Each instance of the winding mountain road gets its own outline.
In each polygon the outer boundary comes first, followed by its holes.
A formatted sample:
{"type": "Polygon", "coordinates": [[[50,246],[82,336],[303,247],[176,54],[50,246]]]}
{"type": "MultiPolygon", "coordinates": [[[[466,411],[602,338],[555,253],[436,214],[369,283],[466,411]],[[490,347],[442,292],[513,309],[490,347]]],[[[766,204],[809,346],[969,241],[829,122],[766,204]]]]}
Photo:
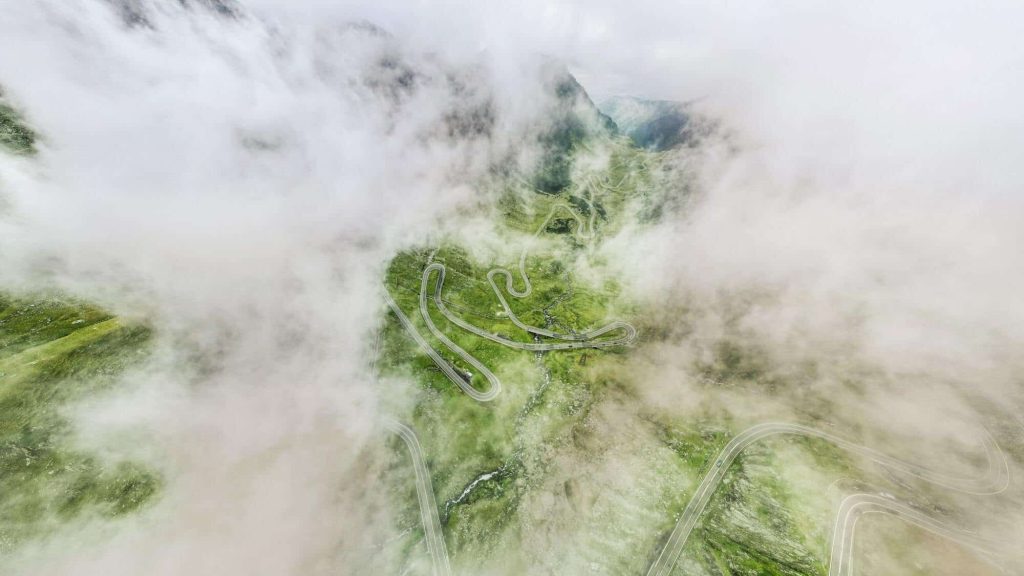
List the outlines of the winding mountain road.
{"type": "Polygon", "coordinates": [[[406,445],[412,458],[415,472],[416,487],[425,539],[432,560],[433,576],[451,576],[452,572],[439,518],[438,509],[435,499],[428,469],[426,465],[422,450],[415,432],[409,427],[397,421],[390,419],[386,419],[384,425],[390,431],[398,435],[406,445]]]}
{"type": "MultiPolygon", "coordinates": [[[[573,335],[566,335],[526,325],[516,318],[513,322],[530,332],[556,339],[569,340],[561,342],[528,343],[513,340],[477,327],[454,314],[447,308],[441,296],[446,270],[443,264],[433,263],[426,267],[422,277],[420,297],[420,308],[425,320],[429,319],[426,296],[431,275],[436,270],[438,277],[433,294],[434,304],[444,317],[461,328],[483,338],[511,348],[529,351],[545,351],[588,348],[602,348],[626,345],[634,341],[636,337],[636,329],[624,321],[616,321],[596,329],[573,335]],[[623,335],[615,339],[597,340],[593,339],[612,331],[620,329],[624,331],[623,335]]],[[[442,340],[443,333],[436,329],[432,321],[427,321],[428,327],[435,336],[442,340]]],[[[511,320],[515,317],[509,309],[508,315],[511,320]]]]}
{"type": "MultiPolygon", "coordinates": [[[[575,234],[582,239],[592,239],[594,235],[594,229],[595,211],[591,200],[585,200],[590,208],[590,217],[585,227],[582,217],[566,204],[555,204],[531,238],[534,240],[539,237],[547,227],[555,214],[560,209],[564,209],[573,217],[577,224],[575,234]]],[[[529,244],[521,251],[518,263],[518,269],[524,283],[525,287],[522,291],[515,290],[513,274],[506,269],[500,268],[491,270],[488,274],[488,279],[497,294],[501,294],[494,281],[492,276],[502,275],[506,278],[505,290],[519,299],[530,295],[532,291],[532,285],[524,267],[529,250],[529,244]]]]}
{"type": "Polygon", "coordinates": [[[862,516],[870,514],[888,514],[963,546],[970,548],[984,557],[991,555],[1020,554],[1019,546],[985,539],[974,533],[950,526],[926,514],[907,505],[883,496],[869,493],[858,493],[847,496],[841,503],[833,532],[829,568],[829,576],[850,576],[853,572],[853,563],[854,539],[857,522],[862,516]]]}
{"type": "Polygon", "coordinates": [[[688,504],[657,558],[648,571],[648,576],[669,576],[699,518],[736,457],[752,444],[769,437],[787,434],[823,439],[845,450],[868,458],[887,468],[951,490],[976,495],[993,495],[1004,491],[1009,484],[1009,471],[1005,456],[990,435],[986,432],[984,441],[989,467],[984,478],[968,478],[936,472],[915,464],[906,462],[832,434],[802,425],[789,423],[763,423],[747,429],[732,439],[721,451],[688,504]],[[996,465],[993,457],[993,451],[1001,457],[1002,465],[996,465]]]}
{"type": "Polygon", "coordinates": [[[428,315],[424,314],[424,320],[436,335],[440,333],[440,339],[457,354],[477,369],[488,381],[490,385],[488,391],[482,392],[473,387],[464,376],[454,369],[423,337],[386,290],[385,297],[387,303],[408,333],[440,370],[455,384],[473,399],[482,402],[491,401],[501,393],[501,382],[484,364],[443,335],[433,324],[428,315]]]}
{"type": "MultiPolygon", "coordinates": [[[[522,250],[519,260],[519,271],[526,287],[520,291],[515,289],[512,273],[504,269],[493,269],[488,274],[488,280],[507,316],[516,326],[532,334],[561,341],[557,342],[520,342],[480,328],[451,312],[442,299],[442,292],[446,269],[442,263],[431,263],[423,270],[419,295],[419,309],[421,317],[431,334],[454,353],[476,369],[489,383],[487,391],[480,391],[471,384],[470,377],[458,371],[435,350],[419,332],[385,288],[385,300],[404,328],[446,377],[472,398],[481,402],[491,401],[501,393],[501,382],[481,361],[454,342],[438,328],[430,316],[427,297],[431,277],[435,271],[438,275],[432,299],[439,312],[449,321],[470,333],[510,348],[527,351],[546,351],[591,348],[603,348],[627,345],[636,340],[637,332],[633,326],[623,321],[615,321],[597,328],[577,333],[563,333],[525,324],[514,314],[496,281],[497,276],[505,276],[505,290],[520,299],[532,293],[532,286],[525,268],[529,245],[522,250]],[[623,332],[617,338],[597,339],[615,330],[623,332]]],[[[591,206],[589,222],[585,225],[582,217],[565,204],[555,204],[532,237],[537,238],[546,228],[559,209],[565,209],[575,218],[577,235],[585,239],[592,238],[595,213],[591,200],[584,200],[591,206]]]]}
{"type": "MultiPolygon", "coordinates": [[[[751,427],[732,439],[719,454],[715,463],[698,488],[657,559],[648,572],[648,576],[670,574],[697,521],[732,462],[750,445],[773,436],[789,434],[826,440],[846,450],[868,458],[887,468],[951,490],[976,495],[994,495],[1005,491],[1009,484],[1009,469],[1005,456],[993,438],[986,432],[984,439],[988,469],[983,477],[966,477],[937,472],[893,457],[826,432],[793,423],[766,423],[751,427]]],[[[983,556],[1020,553],[1016,546],[983,538],[974,533],[952,527],[922,512],[888,497],[866,493],[848,495],[841,503],[833,531],[830,553],[829,576],[851,576],[853,567],[853,544],[857,522],[862,515],[883,513],[893,515],[921,528],[974,550],[983,556]]],[[[408,448],[414,465],[417,493],[426,543],[431,556],[434,576],[451,576],[452,573],[428,470],[417,436],[410,427],[388,418],[385,422],[386,428],[400,437],[408,448]]]]}
{"type": "MultiPolygon", "coordinates": [[[[524,288],[517,291],[513,272],[503,268],[490,269],[486,278],[510,321],[525,332],[559,341],[555,342],[519,342],[478,327],[451,312],[442,299],[446,268],[441,263],[431,263],[423,270],[419,294],[419,313],[431,334],[481,374],[490,384],[486,391],[478,390],[430,345],[385,289],[385,300],[405,329],[448,378],[474,400],[485,402],[495,399],[501,393],[501,382],[482,362],[447,337],[431,319],[428,306],[429,285],[433,274],[437,273],[432,298],[437,309],[448,321],[475,335],[510,348],[529,351],[544,351],[621,346],[634,342],[638,333],[632,325],[620,320],[586,331],[565,333],[526,324],[512,310],[498,281],[504,277],[504,291],[519,299],[532,294],[532,284],[526,271],[529,243],[520,253],[518,269],[524,288]],[[613,338],[598,339],[617,330],[622,332],[613,338]]],[[[915,478],[952,491],[979,496],[995,495],[1005,491],[1010,481],[1008,463],[999,446],[987,431],[983,437],[988,468],[982,477],[966,477],[944,473],[902,460],[835,435],[800,424],[771,422],[750,427],[732,439],[719,453],[689,502],[648,572],[647,576],[669,576],[697,523],[732,463],[750,445],[774,436],[791,435],[821,439],[849,452],[862,456],[894,472],[915,478]]],[[[829,576],[851,576],[853,568],[853,544],[858,519],[867,514],[890,514],[937,535],[966,546],[984,555],[1014,553],[1014,548],[985,539],[974,533],[952,527],[906,504],[875,494],[859,493],[846,496],[838,510],[830,548],[829,576]]],[[[417,437],[410,427],[390,420],[386,426],[401,437],[410,451],[416,472],[416,486],[426,542],[433,561],[433,576],[451,576],[451,569],[429,475],[417,437]]],[[[543,233],[558,210],[567,210],[576,222],[575,234],[584,239],[593,238],[595,213],[592,199],[584,199],[591,207],[587,222],[568,205],[558,204],[553,207],[534,234],[533,240],[543,233]]]]}

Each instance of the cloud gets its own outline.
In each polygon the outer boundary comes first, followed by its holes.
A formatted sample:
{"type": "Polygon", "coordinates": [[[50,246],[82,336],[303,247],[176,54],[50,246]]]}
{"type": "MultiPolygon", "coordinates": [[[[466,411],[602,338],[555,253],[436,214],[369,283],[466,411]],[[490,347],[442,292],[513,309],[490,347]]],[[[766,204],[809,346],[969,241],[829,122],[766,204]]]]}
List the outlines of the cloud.
{"type": "Polygon", "coordinates": [[[680,39],[682,55],[702,47],[708,57],[704,72],[690,69],[685,56],[664,67],[664,80],[647,85],[652,91],[696,97],[702,89],[708,96],[694,107],[725,121],[730,140],[687,164],[698,168],[701,192],[697,208],[683,226],[676,222],[644,233],[651,244],[662,249],[636,268],[659,271],[650,282],[685,283],[706,290],[728,287],[774,286],[786,305],[775,312],[762,311],[761,323],[785,330],[795,315],[824,329],[838,313],[855,315],[864,344],[872,354],[906,370],[932,367],[972,369],[974,378],[1007,363],[1017,364],[1008,352],[1024,339],[1024,317],[1018,307],[1007,305],[1024,285],[1024,260],[1016,248],[1022,237],[1016,222],[1023,213],[1020,130],[1024,115],[1014,102],[1024,93],[1024,86],[1013,73],[1024,52],[1012,42],[1004,5],[969,12],[950,4],[901,3],[852,7],[844,2],[820,10],[800,1],[738,13],[734,10],[695,10],[689,21],[695,37],[680,39]],[[673,88],[676,77],[695,82],[700,88],[673,88]]]}
{"type": "MultiPolygon", "coordinates": [[[[1014,421],[1024,402],[1020,384],[1024,368],[1016,352],[1024,343],[1024,310],[1013,302],[1024,288],[1021,219],[1024,214],[1020,99],[1024,94],[1018,71],[1024,50],[1014,42],[1005,18],[1021,8],[991,4],[974,13],[948,3],[834,4],[819,9],[799,1],[741,10],[734,6],[694,10],[685,26],[690,35],[654,32],[639,43],[653,52],[670,44],[668,62],[641,61],[636,52],[624,50],[605,66],[636,71],[618,86],[612,72],[609,92],[625,91],[633,80],[659,96],[694,100],[693,109],[720,120],[723,129],[701,149],[679,151],[677,161],[694,173],[696,195],[683,211],[657,225],[628,228],[605,248],[636,296],[660,311],[666,302],[684,302],[675,334],[647,350],[645,389],[652,409],[671,412],[664,399],[679,399],[678,413],[698,408],[685,399],[698,394],[716,412],[743,421],[820,417],[914,459],[950,469],[973,470],[979,429],[985,425],[1012,454],[1021,437],[1014,421]],[[763,383],[726,391],[700,383],[705,370],[723,356],[723,343],[739,347],[760,373],[763,383]]],[[[1001,511],[1002,527],[1019,525],[1023,508],[1016,494],[1001,511]]],[[[991,512],[971,504],[971,522],[992,525],[991,512]]]]}
{"type": "Polygon", "coordinates": [[[158,329],[158,351],[145,367],[129,374],[121,397],[102,399],[77,410],[79,441],[102,453],[125,453],[146,459],[166,476],[165,490],[156,506],[108,541],[97,542],[103,528],[71,526],[62,537],[4,561],[20,574],[318,574],[373,561],[372,542],[390,528],[374,477],[381,463],[376,447],[376,390],[367,366],[371,332],[380,320],[382,266],[397,249],[422,240],[458,208],[471,208],[489,200],[476,184],[524,133],[529,107],[501,106],[514,100],[540,103],[542,89],[523,68],[522,90],[500,92],[486,63],[447,60],[416,41],[392,35],[342,11],[328,18],[257,15],[246,10],[210,10],[206,3],[113,2],[43,2],[9,8],[0,24],[0,83],[41,137],[36,158],[0,157],[0,193],[6,202],[0,221],[0,286],[9,290],[60,289],[103,304],[116,313],[149,322],[158,329]]]}
{"type": "MultiPolygon", "coordinates": [[[[900,423],[926,440],[951,441],[933,422],[964,430],[995,404],[1020,411],[1024,309],[1014,303],[1024,288],[1021,221],[1024,155],[1024,55],[1015,30],[1024,8],[1009,2],[966,7],[955,2],[684,2],[524,2],[513,4],[252,1],[229,17],[195,3],[77,1],[6,6],[0,25],[0,83],[42,136],[37,159],[0,157],[0,287],[20,289],[59,287],[153,322],[168,338],[122,402],[126,416],[96,410],[82,426],[145,426],[154,433],[169,491],[150,518],[107,545],[42,550],[22,574],[315,574],[335,571],[337,559],[367,543],[381,519],[366,511],[374,492],[364,462],[377,398],[365,368],[367,335],[379,318],[379,281],[385,260],[401,247],[423,239],[457,209],[489,202],[472,184],[516,146],[547,101],[537,76],[544,54],[566,61],[595,96],[626,93],[688,102],[725,125],[724,138],[678,159],[696,173],[696,201],[655,226],[629,228],[606,248],[637,299],[703,308],[696,332],[637,354],[652,387],[678,388],[712,340],[738,334],[764,348],[778,365],[812,359],[824,367],[813,391],[832,396],[856,420],[900,423]],[[451,133],[451,113],[490,105],[496,113],[490,130],[451,133]],[[861,398],[848,389],[849,366],[871,366],[885,376],[861,398]],[[726,301],[751,303],[730,327],[726,301]],[[209,373],[193,368],[199,359],[217,367],[209,373]],[[906,384],[891,404],[884,394],[906,384]],[[126,25],[124,5],[139,17],[126,25]]],[[[797,395],[771,400],[792,410],[797,395]]],[[[750,415],[767,408],[746,397],[750,415]]]]}

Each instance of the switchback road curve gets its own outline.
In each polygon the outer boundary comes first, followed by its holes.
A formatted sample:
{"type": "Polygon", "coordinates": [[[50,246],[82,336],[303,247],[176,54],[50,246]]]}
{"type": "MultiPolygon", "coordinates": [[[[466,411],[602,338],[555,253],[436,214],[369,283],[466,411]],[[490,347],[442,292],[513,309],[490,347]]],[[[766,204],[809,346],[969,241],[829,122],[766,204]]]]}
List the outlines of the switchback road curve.
{"type": "MultiPolygon", "coordinates": [[[[511,348],[529,351],[545,351],[588,348],[602,348],[625,345],[635,341],[636,331],[634,327],[622,321],[616,321],[599,328],[575,335],[565,335],[526,325],[516,319],[514,322],[528,331],[555,339],[568,340],[561,342],[519,342],[480,328],[455,315],[447,308],[441,296],[446,270],[443,264],[433,263],[426,267],[421,280],[420,303],[420,310],[432,333],[444,342],[443,335],[429,319],[427,304],[427,295],[430,277],[435,270],[438,274],[433,295],[434,304],[445,318],[463,329],[483,338],[511,348]],[[614,330],[622,330],[623,334],[617,338],[602,340],[592,340],[614,330]]],[[[509,317],[513,319],[514,315],[509,311],[509,317]]]]}
{"type": "Polygon", "coordinates": [[[990,555],[1020,554],[1020,546],[983,538],[972,532],[950,526],[920,511],[900,502],[880,495],[865,493],[848,495],[841,503],[833,531],[829,567],[829,576],[849,576],[853,574],[853,546],[857,522],[862,516],[870,514],[885,514],[895,516],[908,523],[973,550],[986,559],[990,555]]]}
{"type": "MultiPolygon", "coordinates": [[[[485,365],[441,334],[442,341],[480,372],[488,381],[490,386],[487,391],[482,392],[473,387],[464,376],[454,369],[420,334],[413,323],[404,313],[385,289],[385,299],[390,308],[405,329],[424,352],[445,375],[451,381],[473,399],[482,402],[491,401],[499,395],[501,390],[501,382],[485,365]]],[[[436,334],[440,333],[429,319],[427,315],[428,327],[432,327],[436,334]]]]}
{"type": "Polygon", "coordinates": [[[976,495],[993,495],[1004,491],[1009,483],[1009,469],[1004,455],[992,437],[986,432],[984,442],[989,466],[985,476],[978,478],[966,478],[933,471],[918,465],[906,462],[832,434],[801,425],[789,423],[764,423],[749,428],[732,439],[722,450],[694,494],[657,558],[648,571],[648,576],[665,576],[669,575],[698,520],[731,464],[748,446],[769,437],[788,434],[823,439],[847,451],[864,456],[891,470],[908,475],[951,490],[976,495]],[[993,453],[998,454],[1000,463],[996,462],[993,453]]]}
{"type": "MultiPolygon", "coordinates": [[[[526,286],[521,292],[515,289],[512,274],[505,269],[493,269],[488,274],[488,280],[507,316],[515,325],[532,334],[558,340],[558,342],[519,342],[480,328],[457,316],[448,309],[441,296],[446,269],[442,263],[431,263],[423,270],[419,295],[419,308],[420,314],[429,331],[450,350],[476,369],[489,383],[487,391],[480,391],[471,384],[468,377],[458,371],[430,345],[385,288],[385,300],[404,328],[447,378],[475,400],[482,402],[491,401],[501,393],[501,382],[482,362],[450,339],[436,326],[429,314],[427,295],[432,274],[438,272],[433,295],[434,304],[446,319],[470,333],[510,348],[527,351],[546,351],[589,348],[604,348],[631,344],[638,334],[633,326],[623,321],[615,321],[601,327],[578,333],[563,333],[525,324],[513,313],[495,280],[498,275],[505,275],[506,290],[515,297],[525,297],[533,291],[525,267],[528,246],[522,251],[519,261],[519,270],[526,286]],[[618,337],[604,339],[596,339],[614,331],[622,331],[618,337]]],[[[582,238],[592,238],[593,232],[594,210],[589,200],[590,210],[589,229],[584,233],[584,220],[564,203],[555,205],[534,234],[534,239],[544,231],[557,210],[566,209],[577,222],[577,234],[582,238]]]]}

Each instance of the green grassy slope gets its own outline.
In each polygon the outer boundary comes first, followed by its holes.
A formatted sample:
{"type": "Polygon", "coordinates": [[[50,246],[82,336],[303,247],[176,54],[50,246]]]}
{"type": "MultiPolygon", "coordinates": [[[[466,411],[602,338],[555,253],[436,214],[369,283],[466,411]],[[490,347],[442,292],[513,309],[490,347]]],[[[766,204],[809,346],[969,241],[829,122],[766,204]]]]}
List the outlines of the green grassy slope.
{"type": "MultiPolygon", "coordinates": [[[[494,267],[512,270],[517,288],[524,286],[516,270],[517,247],[528,243],[553,206],[566,203],[585,220],[594,215],[594,238],[579,238],[574,219],[559,213],[539,235],[525,263],[534,293],[522,299],[508,297],[511,308],[528,324],[581,331],[618,318],[633,323],[641,333],[636,346],[536,353],[512,350],[469,334],[448,321],[429,303],[431,319],[447,336],[482,361],[503,381],[503,392],[494,402],[477,403],[452,384],[413,343],[393,316],[386,313],[379,366],[384,374],[414,381],[412,396],[399,403],[404,418],[418,431],[430,468],[448,547],[456,572],[508,574],[644,573],[727,440],[765,416],[742,422],[722,407],[695,410],[684,420],[667,410],[639,409],[644,379],[632,372],[634,354],[686,330],[690,310],[649,309],[625,295],[602,259],[601,244],[626,227],[644,227],[686,207],[690,178],[663,153],[639,148],[626,137],[609,134],[586,137],[568,147],[572,178],[557,189],[535,190],[528,176],[498,183],[496,210],[492,214],[493,234],[506,249],[498,255],[474,241],[453,237],[396,255],[386,271],[385,286],[439,354],[465,373],[472,369],[432,337],[419,317],[418,298],[422,270],[433,261],[448,267],[442,298],[454,313],[482,328],[524,343],[534,339],[507,320],[485,276],[494,267]]],[[[882,486],[898,496],[911,494],[827,442],[787,437],[754,446],[734,462],[689,539],[674,574],[819,576],[827,573],[828,529],[833,521],[835,486],[882,486]]],[[[731,324],[728,310],[721,338],[705,342],[687,367],[692,392],[710,398],[756,398],[792,394],[819,378],[819,367],[810,361],[777,359],[731,324]]],[[[792,416],[810,424],[835,411],[827,398],[807,397],[791,409],[792,416]]],[[[395,487],[405,518],[415,518],[417,503],[413,492],[395,487]]],[[[401,546],[422,556],[420,531],[407,532],[401,546]]],[[[473,384],[483,390],[487,381],[474,374],[473,384]]],[[[428,295],[433,292],[436,275],[428,284],[428,295]]]]}
{"type": "Polygon", "coordinates": [[[0,99],[0,149],[17,154],[34,154],[37,137],[34,131],[28,127],[19,113],[12,107],[0,99]]]}
{"type": "Polygon", "coordinates": [[[161,481],[156,473],[131,462],[110,463],[71,447],[72,425],[61,411],[72,402],[111,388],[125,369],[140,362],[146,356],[150,329],[125,323],[96,308],[74,302],[47,299],[25,300],[4,296],[0,298],[0,495],[0,551],[8,550],[31,538],[44,537],[62,522],[87,514],[113,518],[138,510],[158,493],[161,481]]]}

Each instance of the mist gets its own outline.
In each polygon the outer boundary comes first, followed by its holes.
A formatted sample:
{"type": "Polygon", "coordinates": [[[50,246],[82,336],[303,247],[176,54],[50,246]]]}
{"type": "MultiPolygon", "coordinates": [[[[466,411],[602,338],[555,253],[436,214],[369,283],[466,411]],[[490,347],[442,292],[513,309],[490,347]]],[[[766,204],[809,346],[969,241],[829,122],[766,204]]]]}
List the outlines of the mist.
{"type": "MultiPolygon", "coordinates": [[[[696,39],[681,42],[707,58],[707,66],[685,62],[676,68],[695,85],[684,91],[697,111],[728,120],[725,133],[685,159],[697,171],[699,194],[685,220],[622,238],[619,250],[650,255],[629,270],[641,293],[658,298],[683,290],[709,303],[724,293],[761,295],[741,324],[777,345],[782,356],[822,353],[824,358],[857,357],[895,377],[910,376],[899,388],[914,388],[926,397],[942,381],[957,380],[965,393],[1020,407],[1020,363],[1014,352],[1024,340],[1024,313],[1012,302],[1024,285],[1024,260],[1021,256],[1021,126],[1024,116],[1013,102],[1023,90],[1020,81],[1021,53],[1004,22],[1009,6],[969,11],[950,4],[868,6],[839,4],[819,11],[799,2],[749,12],[737,20],[709,10],[696,39]]],[[[673,94],[674,76],[666,73],[653,87],[673,94]]],[[[918,404],[917,411],[939,406],[957,409],[943,401],[918,404]]]]}
{"type": "MultiPolygon", "coordinates": [[[[833,421],[863,424],[866,439],[901,438],[908,459],[950,451],[951,467],[968,468],[980,426],[1005,439],[1021,430],[1013,418],[1024,406],[1024,308],[1016,302],[1024,290],[1024,48],[1016,37],[1024,7],[1009,2],[970,6],[949,2],[732,3],[520,3],[506,7],[468,3],[270,2],[232,4],[77,0],[5,7],[0,23],[0,86],[41,137],[34,159],[0,155],[0,289],[23,292],[64,290],[158,329],[154,358],[125,376],[124,390],[74,410],[77,441],[102,454],[143,459],[166,476],[166,492],[152,510],[118,529],[87,519],[6,561],[19,574],[322,574],[374,572],[373,544],[389,534],[387,502],[373,486],[384,463],[377,450],[379,392],[369,365],[383,306],[381,279],[389,258],[494,207],[485,183],[494,166],[530,162],[533,132],[550,104],[543,73],[549,60],[564,62],[595,99],[622,94],[684,102],[722,128],[700,145],[668,153],[692,180],[680,209],[655,222],[626,226],[600,252],[644,311],[678,310],[678,329],[662,341],[640,342],[626,378],[643,379],[639,404],[601,410],[611,437],[647,409],[685,415],[712,409],[741,421],[799,417],[799,401],[828,398],[833,421]],[[714,392],[698,403],[698,365],[726,338],[756,344],[783,379],[800,363],[814,362],[817,376],[762,403],[741,391],[714,392]],[[483,126],[453,131],[453,113],[485,110],[483,126]],[[870,373],[851,391],[850,377],[870,373]]],[[[1019,508],[1006,512],[1008,525],[1024,526],[1019,508]]],[[[621,466],[607,476],[624,484],[621,466]]]]}
{"type": "Polygon", "coordinates": [[[84,521],[53,541],[9,561],[20,574],[327,574],[367,556],[375,530],[374,458],[364,453],[377,438],[376,391],[369,369],[373,331],[380,320],[382,266],[398,248],[425,239],[444,217],[486,201],[471,185],[507,152],[509,142],[488,133],[516,134],[516,119],[505,113],[479,134],[451,132],[452,115],[530,92],[496,94],[485,67],[446,61],[353,16],[301,21],[260,19],[241,8],[227,15],[204,4],[63,2],[8,7],[0,27],[0,72],[5,93],[40,135],[38,159],[3,157],[0,173],[4,210],[0,228],[1,285],[18,292],[63,290],[153,326],[160,334],[153,360],[126,376],[123,392],[76,409],[79,442],[104,455],[141,458],[166,476],[166,492],[155,510],[99,547],[93,545],[107,530],[84,521]]]}

